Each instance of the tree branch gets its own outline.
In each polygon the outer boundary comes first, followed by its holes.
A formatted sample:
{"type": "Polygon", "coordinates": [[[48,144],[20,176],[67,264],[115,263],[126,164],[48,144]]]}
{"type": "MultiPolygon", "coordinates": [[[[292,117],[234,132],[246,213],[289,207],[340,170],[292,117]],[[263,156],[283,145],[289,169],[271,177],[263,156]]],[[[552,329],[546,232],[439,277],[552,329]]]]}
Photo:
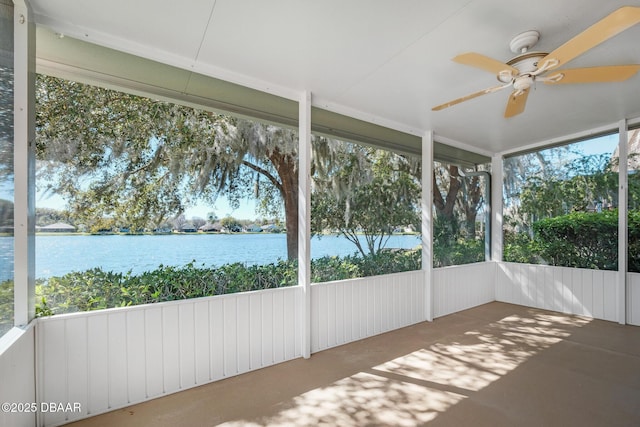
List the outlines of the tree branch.
{"type": "Polygon", "coordinates": [[[282,185],[270,172],[265,169],[258,166],[246,160],[242,160],[242,164],[259,173],[264,176],[281,192],[283,191],[282,185]]]}

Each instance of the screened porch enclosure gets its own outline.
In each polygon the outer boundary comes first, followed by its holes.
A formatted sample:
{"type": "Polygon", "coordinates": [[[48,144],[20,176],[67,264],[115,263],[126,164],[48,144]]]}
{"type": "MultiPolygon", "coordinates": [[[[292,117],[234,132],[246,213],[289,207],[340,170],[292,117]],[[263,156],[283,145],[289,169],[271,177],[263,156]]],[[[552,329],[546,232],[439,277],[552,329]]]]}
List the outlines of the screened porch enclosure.
{"type": "MultiPolygon", "coordinates": [[[[640,274],[628,266],[635,242],[630,240],[635,205],[635,150],[628,137],[640,124],[637,76],[624,86],[596,86],[592,96],[604,103],[583,102],[568,113],[567,101],[575,91],[553,98],[561,112],[547,113],[532,98],[529,112],[507,122],[480,103],[438,116],[410,90],[414,89],[429,99],[445,94],[416,76],[397,79],[401,69],[428,67],[433,79],[466,75],[428,65],[416,49],[428,49],[439,61],[467,46],[450,32],[462,25],[485,28],[476,21],[486,7],[508,7],[507,2],[457,2],[433,7],[433,22],[420,22],[391,4],[346,6],[345,15],[362,27],[348,40],[349,30],[337,27],[345,52],[313,24],[303,38],[291,37],[283,13],[268,15],[281,25],[263,34],[265,42],[276,35],[292,42],[283,50],[285,68],[254,46],[255,38],[228,39],[241,55],[234,55],[213,43],[228,26],[218,15],[255,24],[253,16],[240,13],[249,5],[267,14],[260,2],[195,2],[189,6],[203,14],[192,22],[194,28],[169,39],[148,26],[139,38],[125,25],[114,27],[58,2],[69,18],[40,1],[0,1],[14,15],[12,92],[16,100],[13,108],[11,152],[13,172],[1,184],[15,195],[12,227],[14,320],[0,340],[0,402],[16,403],[0,413],[0,426],[119,425],[315,424],[366,425],[478,424],[485,425],[639,424],[640,385],[640,274]],[[284,127],[298,132],[297,286],[40,317],[35,317],[35,228],[34,73],[47,75],[284,127]],[[311,280],[312,138],[334,138],[388,151],[420,162],[420,270],[317,283],[311,280]],[[605,267],[581,268],[557,265],[539,256],[536,263],[505,260],[505,231],[521,231],[534,249],[537,217],[512,227],[505,219],[518,210],[506,202],[507,169],[505,159],[607,134],[616,134],[615,168],[605,171],[616,178],[588,208],[595,213],[618,212],[606,236],[616,259],[605,267]],[[357,18],[367,6],[378,25],[390,19],[397,31],[384,41],[357,18]],[[319,50],[324,61],[345,61],[342,69],[305,57],[303,46],[321,41],[329,43],[319,50]],[[441,239],[443,211],[460,220],[453,239],[441,239]],[[453,184],[470,202],[445,203],[453,184]],[[186,41],[198,46],[189,62],[182,56],[186,41]],[[51,410],[51,404],[71,405],[71,410],[51,410]],[[366,49],[376,42],[375,55],[366,49]]],[[[553,1],[546,4],[578,29],[611,11],[594,0],[588,21],[553,1]]],[[[595,51],[604,58],[639,62],[636,26],[620,41],[628,50],[595,51]]],[[[306,12],[330,19],[327,10],[298,10],[291,5],[296,22],[308,22],[306,12]]],[[[186,11],[157,11],[170,24],[186,11]]],[[[143,16],[136,5],[124,21],[143,16]]],[[[110,14],[97,2],[89,8],[97,13],[110,14]]],[[[539,9],[519,1],[531,14],[539,9]]],[[[573,182],[571,173],[557,182],[573,182]]],[[[562,215],[573,213],[567,202],[562,215]]],[[[488,29],[478,36],[492,38],[488,29]]]]}

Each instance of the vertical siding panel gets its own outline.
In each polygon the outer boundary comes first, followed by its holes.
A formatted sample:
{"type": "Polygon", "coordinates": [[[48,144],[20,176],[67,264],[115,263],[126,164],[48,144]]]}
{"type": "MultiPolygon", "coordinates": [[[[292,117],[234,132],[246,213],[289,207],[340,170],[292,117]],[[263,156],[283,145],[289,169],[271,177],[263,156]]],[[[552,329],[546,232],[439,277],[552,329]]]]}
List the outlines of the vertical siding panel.
{"type": "Polygon", "coordinates": [[[553,269],[553,282],[552,305],[552,310],[561,312],[562,310],[563,288],[562,281],[563,272],[561,268],[557,267],[553,269]]]}
{"type": "Polygon", "coordinates": [[[374,334],[375,330],[375,319],[376,315],[375,298],[376,289],[375,288],[375,278],[371,278],[362,281],[363,286],[366,290],[366,327],[364,336],[370,336],[374,334]]]}
{"type": "Polygon", "coordinates": [[[97,315],[88,317],[88,370],[89,374],[88,409],[89,414],[93,414],[105,411],[109,408],[108,396],[109,386],[109,369],[108,356],[109,352],[108,339],[108,324],[106,315],[97,315]]]}
{"type": "Polygon", "coordinates": [[[223,303],[224,346],[224,376],[236,375],[239,372],[238,367],[237,340],[237,315],[236,317],[237,309],[236,305],[237,299],[237,295],[225,296],[223,303]]]}
{"type": "MultiPolygon", "coordinates": [[[[75,318],[73,319],[68,319],[64,322],[66,327],[66,343],[67,365],[70,369],[65,369],[67,376],[67,381],[68,393],[66,402],[79,402],[83,411],[86,411],[87,405],[88,378],[87,377],[88,368],[87,331],[87,323],[86,318],[75,318]]],[[[76,412],[74,413],[68,413],[67,417],[69,421],[83,417],[86,414],[76,412]]]]}
{"type": "Polygon", "coordinates": [[[194,303],[194,335],[195,345],[194,349],[195,353],[195,378],[196,384],[203,384],[211,380],[211,366],[210,362],[211,358],[210,345],[210,330],[209,307],[209,302],[200,300],[194,303]]]}
{"type": "Polygon", "coordinates": [[[284,353],[285,360],[293,359],[296,355],[296,347],[295,343],[296,335],[296,319],[295,315],[296,293],[295,289],[287,289],[281,292],[284,298],[284,323],[285,345],[285,355],[284,353]]]}
{"type": "Polygon", "coordinates": [[[128,353],[127,362],[129,403],[138,402],[145,400],[147,396],[146,389],[146,382],[145,329],[145,314],[144,310],[138,309],[127,312],[127,345],[128,353]]]}
{"type": "Polygon", "coordinates": [[[327,316],[326,320],[327,324],[326,326],[327,330],[327,347],[333,347],[337,344],[336,333],[336,308],[337,302],[336,283],[331,284],[326,286],[327,296],[327,316]]]}
{"type": "Polygon", "coordinates": [[[180,364],[179,373],[180,373],[179,384],[180,389],[191,387],[197,384],[196,377],[196,361],[195,338],[195,303],[192,301],[184,301],[178,306],[179,310],[179,360],[180,364]]]}
{"type": "MultiPolygon", "coordinates": [[[[42,374],[43,379],[42,390],[43,390],[42,401],[47,402],[67,402],[67,379],[70,374],[67,369],[67,356],[65,352],[66,345],[65,320],[49,320],[39,325],[43,343],[41,352],[44,356],[45,361],[42,374]]],[[[65,413],[43,413],[42,418],[47,425],[56,423],[61,424],[65,419],[65,413]]]]}
{"type": "Polygon", "coordinates": [[[274,308],[273,299],[273,292],[263,294],[262,303],[262,333],[263,337],[262,356],[262,362],[263,366],[269,365],[274,363],[274,350],[273,346],[274,338],[274,329],[273,312],[274,308]]]}
{"type": "Polygon", "coordinates": [[[262,341],[263,337],[262,330],[262,297],[263,293],[255,293],[250,296],[250,369],[256,369],[262,367],[262,341]]]}
{"type": "Polygon", "coordinates": [[[540,308],[552,309],[553,305],[553,299],[554,281],[553,270],[551,267],[545,266],[544,269],[544,287],[543,300],[540,308]]]}
{"type": "Polygon", "coordinates": [[[109,408],[115,408],[125,406],[129,401],[128,396],[127,341],[127,335],[126,312],[111,313],[107,316],[108,326],[108,344],[109,400],[109,408]]]}
{"type": "Polygon", "coordinates": [[[164,381],[163,376],[163,348],[162,317],[161,308],[155,307],[145,310],[145,354],[146,358],[145,365],[146,369],[147,397],[150,398],[157,396],[163,393],[163,385],[164,381]]]}
{"type": "Polygon", "coordinates": [[[295,351],[296,357],[302,356],[302,330],[304,322],[302,318],[302,311],[303,297],[302,290],[300,286],[295,288],[295,328],[295,351]]]}
{"type": "MultiPolygon", "coordinates": [[[[319,313],[320,309],[319,304],[319,293],[320,285],[312,285],[310,289],[311,295],[311,311],[310,315],[311,319],[310,334],[311,334],[310,338],[311,350],[312,353],[318,351],[319,347],[319,313]]],[[[304,304],[304,300],[301,298],[301,305],[304,304]]]]}
{"type": "MultiPolygon", "coordinates": [[[[370,300],[371,308],[370,306],[371,329],[369,333],[369,337],[380,332],[380,318],[381,312],[379,307],[380,299],[380,277],[372,277],[368,285],[370,292],[370,300]]],[[[410,312],[410,306],[409,308],[408,312],[410,312]]],[[[407,288],[407,293],[409,290],[407,288]]]]}
{"type": "Polygon", "coordinates": [[[604,294],[604,320],[616,321],[617,318],[616,313],[616,278],[617,272],[604,271],[600,271],[600,277],[603,282],[604,294]]]}
{"type": "Polygon", "coordinates": [[[354,288],[353,282],[348,282],[342,285],[344,290],[344,310],[345,314],[344,319],[344,338],[345,342],[349,342],[354,340],[353,328],[354,322],[354,305],[355,305],[353,296],[354,288]]]}
{"type": "Polygon", "coordinates": [[[328,346],[328,296],[327,285],[320,285],[317,289],[318,309],[318,349],[326,349],[328,346]]]}
{"type": "Polygon", "coordinates": [[[238,371],[240,373],[247,372],[250,368],[250,311],[249,298],[247,295],[239,294],[236,299],[237,303],[236,305],[237,341],[237,349],[238,371]]]}
{"type": "Polygon", "coordinates": [[[284,300],[282,292],[273,292],[273,301],[274,311],[273,315],[274,335],[274,343],[273,347],[274,353],[274,362],[277,363],[284,361],[284,316],[283,312],[284,308],[284,300]]]}
{"type": "Polygon", "coordinates": [[[593,271],[584,269],[586,270],[582,270],[581,278],[582,290],[582,302],[583,310],[585,315],[593,317],[593,271]]]}
{"type": "Polygon", "coordinates": [[[162,349],[163,359],[164,391],[166,393],[177,391],[180,387],[180,371],[179,348],[179,313],[177,305],[169,305],[162,308],[162,349]]]}
{"type": "Polygon", "coordinates": [[[225,331],[224,300],[221,298],[210,300],[209,305],[210,339],[210,369],[212,380],[220,379],[225,377],[225,331]]]}
{"type": "Polygon", "coordinates": [[[627,318],[629,323],[633,325],[640,326],[640,274],[636,273],[628,273],[628,313],[627,318]]]}
{"type": "Polygon", "coordinates": [[[583,292],[582,273],[582,269],[573,269],[572,272],[573,306],[573,314],[584,315],[585,311],[583,301],[583,292]]]}
{"type": "Polygon", "coordinates": [[[604,300],[604,291],[605,293],[602,271],[593,271],[592,276],[593,284],[592,282],[593,290],[593,309],[594,317],[601,319],[605,319],[604,300]]]}
{"type": "Polygon", "coordinates": [[[526,295],[527,305],[531,307],[537,307],[537,274],[538,266],[534,265],[526,265],[527,283],[527,288],[526,295]]]}
{"type": "Polygon", "coordinates": [[[336,286],[335,305],[335,339],[337,344],[343,344],[346,342],[345,339],[345,287],[344,283],[340,283],[336,286]]]}
{"type": "Polygon", "coordinates": [[[503,292],[504,285],[506,281],[507,277],[506,271],[509,267],[507,263],[500,262],[497,263],[497,267],[495,291],[495,296],[497,301],[504,301],[503,292]]]}
{"type": "Polygon", "coordinates": [[[352,336],[353,340],[357,340],[362,337],[361,328],[361,322],[363,301],[360,283],[354,281],[351,282],[352,290],[352,298],[353,302],[352,307],[352,336]]]}

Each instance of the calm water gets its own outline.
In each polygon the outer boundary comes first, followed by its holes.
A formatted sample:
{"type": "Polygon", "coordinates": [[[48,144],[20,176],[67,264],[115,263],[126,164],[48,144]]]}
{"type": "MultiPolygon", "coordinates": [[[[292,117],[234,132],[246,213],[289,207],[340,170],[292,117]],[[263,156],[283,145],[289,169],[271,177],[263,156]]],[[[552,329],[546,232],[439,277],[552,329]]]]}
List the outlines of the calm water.
{"type": "MultiPolygon", "coordinates": [[[[81,271],[100,266],[105,271],[125,272],[130,270],[135,274],[157,268],[160,264],[179,266],[195,260],[196,265],[217,266],[228,263],[235,262],[250,264],[265,264],[286,258],[286,234],[241,234],[235,235],[195,234],[193,235],[147,235],[135,236],[117,235],[95,236],[68,235],[62,236],[49,235],[36,237],[36,278],[43,278],[62,275],[72,271],[81,271]]],[[[313,238],[311,244],[312,259],[328,255],[348,255],[356,252],[356,246],[342,237],[325,236],[319,239],[313,238]]],[[[415,248],[420,242],[417,236],[392,236],[387,245],[388,248],[415,248]]],[[[12,237],[0,237],[0,253],[6,258],[12,251],[12,237]]],[[[12,269],[4,262],[0,261],[0,281],[10,278],[12,269]]]]}

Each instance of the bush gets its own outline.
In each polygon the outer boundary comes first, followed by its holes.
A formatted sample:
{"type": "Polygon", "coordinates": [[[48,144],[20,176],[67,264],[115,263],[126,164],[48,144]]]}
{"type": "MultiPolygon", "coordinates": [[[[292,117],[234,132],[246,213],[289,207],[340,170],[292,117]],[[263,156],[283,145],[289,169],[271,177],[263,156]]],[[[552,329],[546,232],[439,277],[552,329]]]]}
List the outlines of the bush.
{"type": "MultiPolygon", "coordinates": [[[[198,267],[192,262],[182,267],[162,266],[155,270],[139,274],[106,272],[99,268],[69,273],[63,276],[38,281],[36,288],[36,316],[45,316],[57,314],[184,299],[297,285],[297,261],[280,261],[272,264],[248,266],[240,263],[226,264],[218,268],[198,267]]],[[[311,261],[312,282],[322,282],[421,269],[421,255],[419,251],[385,251],[373,256],[325,257],[311,261]]]]}
{"type": "Polygon", "coordinates": [[[598,213],[576,212],[566,215],[541,220],[533,224],[534,234],[533,250],[543,259],[552,265],[580,268],[602,269],[613,270],[617,269],[617,251],[618,219],[617,210],[598,213]]]}
{"type": "MultiPolygon", "coordinates": [[[[618,255],[618,211],[615,210],[597,213],[576,212],[561,216],[540,220],[533,224],[534,239],[523,233],[513,233],[505,232],[504,251],[504,259],[507,261],[529,263],[545,263],[550,265],[580,268],[616,270],[618,255]]],[[[629,262],[628,270],[632,272],[640,272],[640,211],[630,211],[628,220],[629,262]]]]}
{"type": "Polygon", "coordinates": [[[14,298],[13,281],[8,280],[0,283],[0,336],[4,335],[9,330],[10,330],[14,323],[14,298]]]}

